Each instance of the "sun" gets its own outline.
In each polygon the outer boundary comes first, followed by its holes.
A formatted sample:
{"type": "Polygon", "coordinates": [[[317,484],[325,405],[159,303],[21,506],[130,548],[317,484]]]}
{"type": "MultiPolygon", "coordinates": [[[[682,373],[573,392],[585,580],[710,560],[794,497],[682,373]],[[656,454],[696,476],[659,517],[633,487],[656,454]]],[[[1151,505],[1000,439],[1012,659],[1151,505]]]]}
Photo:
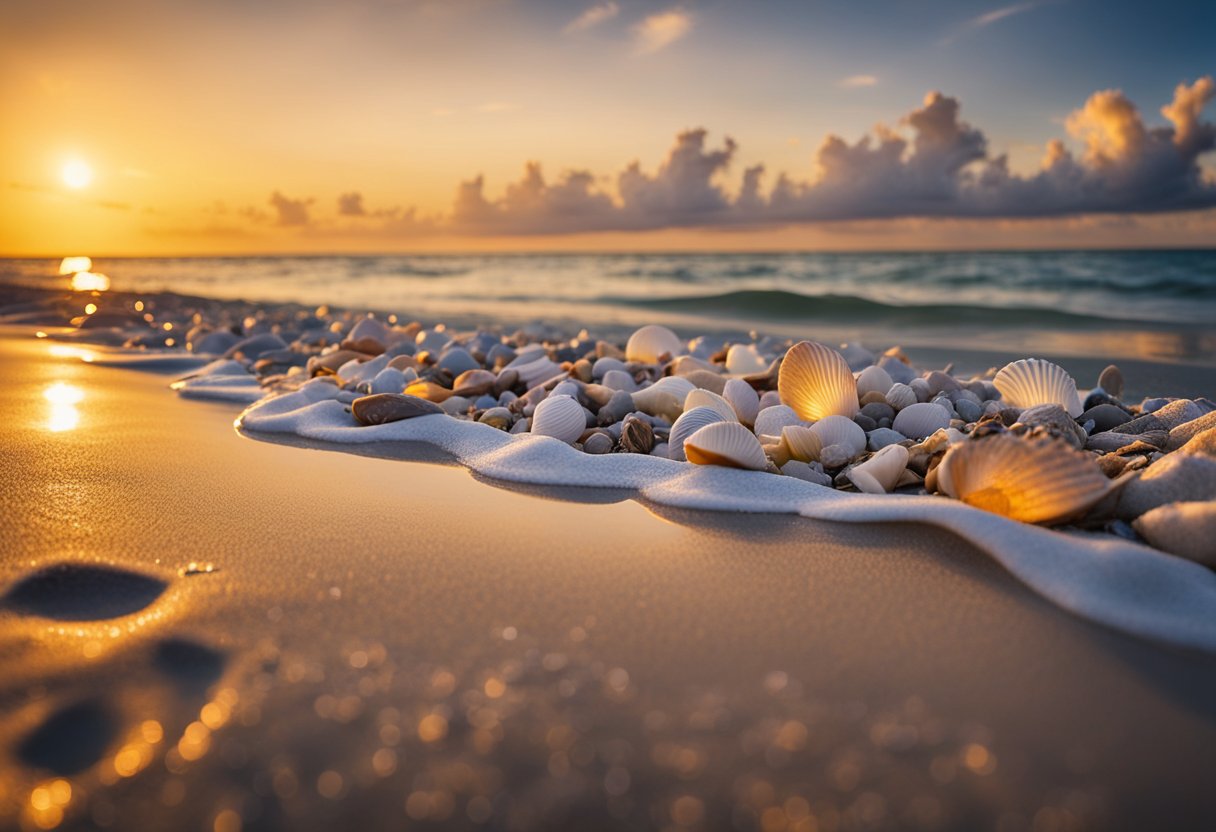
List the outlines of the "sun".
{"type": "Polygon", "coordinates": [[[63,166],[62,173],[63,182],[71,189],[81,189],[89,185],[93,178],[93,172],[90,166],[82,160],[77,159],[69,161],[63,166]]]}

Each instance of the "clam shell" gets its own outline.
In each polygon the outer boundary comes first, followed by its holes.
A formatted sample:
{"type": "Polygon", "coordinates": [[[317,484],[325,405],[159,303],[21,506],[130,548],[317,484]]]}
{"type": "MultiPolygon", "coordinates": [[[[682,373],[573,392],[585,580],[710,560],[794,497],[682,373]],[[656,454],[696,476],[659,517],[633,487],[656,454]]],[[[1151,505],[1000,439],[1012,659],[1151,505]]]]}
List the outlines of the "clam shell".
{"type": "Polygon", "coordinates": [[[950,425],[951,414],[942,407],[933,403],[915,403],[907,406],[897,413],[891,427],[897,432],[909,438],[921,440],[950,425]]]}
{"type": "Polygon", "coordinates": [[[1060,404],[1074,419],[1083,412],[1082,403],[1078,395],[1075,382],[1064,369],[1048,361],[1030,358],[1009,363],[997,373],[993,381],[1006,403],[1014,407],[1025,408],[1043,404],[1060,404]]]}
{"type": "Polygon", "coordinates": [[[658,364],[666,356],[673,357],[679,355],[683,349],[682,343],[677,335],[668,328],[658,325],[646,325],[635,331],[628,340],[625,351],[627,360],[650,364],[658,364]]]}
{"type": "Polygon", "coordinates": [[[861,371],[856,378],[857,394],[862,397],[871,392],[881,395],[885,395],[894,383],[890,375],[883,369],[875,364],[861,371]]]}
{"type": "Polygon", "coordinates": [[[662,378],[652,385],[632,394],[635,408],[648,414],[663,417],[673,422],[683,410],[683,403],[689,393],[696,389],[693,384],[683,377],[669,376],[662,378]]]}
{"type": "Polygon", "coordinates": [[[700,406],[688,408],[686,404],[686,409],[673,424],[670,431],[668,442],[668,458],[678,461],[684,461],[686,457],[684,447],[686,440],[700,429],[715,422],[736,421],[733,413],[728,417],[715,408],[707,406],[700,406]]]}
{"type": "Polygon", "coordinates": [[[778,388],[782,402],[795,410],[802,419],[811,421],[834,415],[851,418],[859,409],[856,383],[845,359],[837,352],[823,345],[803,340],[788,350],[779,369],[778,388]]]}
{"type": "Polygon", "coordinates": [[[1193,560],[1211,567],[1216,567],[1216,501],[1200,502],[1177,502],[1163,505],[1149,511],[1134,521],[1132,525],[1151,545],[1166,552],[1193,560]]]}
{"type": "Polygon", "coordinates": [[[821,419],[810,426],[810,430],[816,434],[820,440],[822,447],[827,447],[833,445],[843,445],[851,451],[852,457],[864,452],[866,445],[866,436],[864,430],[849,418],[841,415],[832,415],[821,419]]]}
{"type": "Polygon", "coordinates": [[[907,407],[918,402],[918,398],[916,392],[906,384],[900,383],[894,383],[885,394],[885,399],[888,404],[897,411],[907,407]]]}
{"type": "Polygon", "coordinates": [[[798,424],[784,426],[781,431],[781,442],[789,458],[804,462],[809,462],[818,460],[823,444],[821,437],[809,427],[798,424]]]}
{"type": "Polygon", "coordinates": [[[706,425],[695,432],[684,441],[684,451],[688,461],[696,464],[725,466],[756,470],[767,470],[768,460],[759,441],[751,431],[737,422],[722,421],[706,425]]]}
{"type": "Polygon", "coordinates": [[[734,344],[729,348],[726,359],[726,366],[727,372],[736,375],[744,375],[764,372],[769,366],[770,362],[761,355],[753,344],[734,344]]]}
{"type": "Polygon", "coordinates": [[[577,441],[586,428],[586,416],[583,408],[575,399],[565,395],[548,396],[537,405],[532,417],[531,433],[539,435],[550,436],[571,445],[577,441]]]}
{"type": "Polygon", "coordinates": [[[802,421],[792,409],[784,404],[761,409],[755,420],[754,431],[757,435],[763,435],[780,436],[783,428],[792,425],[803,425],[802,421]]]}
{"type": "Polygon", "coordinates": [[[708,390],[698,388],[689,392],[683,404],[684,413],[700,407],[708,407],[716,411],[727,421],[738,421],[738,417],[732,405],[721,396],[708,390]]]}
{"type": "Polygon", "coordinates": [[[751,385],[740,379],[729,379],[724,386],[723,397],[731,406],[740,422],[749,426],[753,425],[759,411],[759,396],[751,385]]]}
{"type": "Polygon", "coordinates": [[[1110,492],[1113,486],[1091,457],[1075,450],[1061,440],[1046,438],[1026,440],[1005,432],[951,446],[936,470],[939,488],[949,496],[973,506],[1023,522],[1049,524],[1058,523],[1083,514],[1110,492]]]}
{"type": "Polygon", "coordinates": [[[861,491],[872,494],[889,493],[895,488],[908,463],[909,455],[907,448],[893,444],[885,447],[865,461],[854,466],[846,473],[847,478],[861,491]]]}

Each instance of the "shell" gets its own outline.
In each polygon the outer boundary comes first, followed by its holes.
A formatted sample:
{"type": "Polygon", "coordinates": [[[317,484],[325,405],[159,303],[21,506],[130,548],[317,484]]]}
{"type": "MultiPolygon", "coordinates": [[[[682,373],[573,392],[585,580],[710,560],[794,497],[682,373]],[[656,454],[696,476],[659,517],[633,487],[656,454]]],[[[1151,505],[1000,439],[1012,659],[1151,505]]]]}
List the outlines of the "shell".
{"type": "Polygon", "coordinates": [[[723,397],[731,406],[740,422],[749,426],[753,425],[759,411],[759,397],[755,390],[746,382],[740,379],[729,379],[724,386],[723,397]]]}
{"type": "Polygon", "coordinates": [[[871,392],[881,395],[885,395],[894,383],[890,375],[884,370],[876,365],[872,365],[861,371],[856,378],[857,393],[859,397],[871,392]]]}
{"type": "Polygon", "coordinates": [[[810,462],[818,459],[823,446],[820,436],[809,427],[798,425],[787,425],[781,431],[781,442],[788,456],[792,459],[804,462],[810,462]]]}
{"type": "Polygon", "coordinates": [[[674,357],[681,353],[683,345],[678,336],[668,328],[658,325],[646,325],[635,331],[628,340],[625,351],[627,361],[634,361],[649,364],[657,364],[666,356],[674,357]]]}
{"type": "Polygon", "coordinates": [[[909,405],[898,412],[892,424],[892,428],[897,432],[909,438],[921,440],[950,425],[951,414],[942,407],[933,403],[918,403],[909,405]]]}
{"type": "Polygon", "coordinates": [[[866,436],[864,430],[848,417],[836,415],[826,417],[811,425],[809,429],[819,437],[822,447],[834,445],[842,445],[851,450],[852,457],[864,452],[866,445],[866,436]]]}
{"type": "Polygon", "coordinates": [[[729,348],[725,362],[727,372],[736,375],[744,375],[764,372],[769,366],[770,362],[763,357],[757,350],[754,344],[734,344],[729,348]]]}
{"type": "Polygon", "coordinates": [[[907,407],[918,402],[918,398],[916,393],[909,385],[897,382],[893,384],[885,394],[885,399],[888,404],[897,411],[907,407]]]}
{"type": "Polygon", "coordinates": [[[729,418],[723,415],[718,409],[707,406],[699,406],[686,409],[682,415],[674,422],[671,428],[668,441],[668,458],[678,461],[684,461],[686,457],[684,447],[686,440],[703,427],[716,422],[735,421],[733,411],[729,418]]]}
{"type": "Polygon", "coordinates": [[[532,417],[531,434],[550,436],[571,445],[577,441],[586,428],[586,417],[583,407],[574,399],[566,395],[548,396],[537,405],[532,417]]]}
{"type": "Polygon", "coordinates": [[[1113,486],[1090,456],[1074,450],[1063,441],[1047,438],[1025,440],[1007,432],[952,445],[936,470],[940,490],[949,496],[973,506],[1023,522],[1049,524],[1058,523],[1083,514],[1110,492],[1113,486]]]}
{"type": "Polygon", "coordinates": [[[786,405],[778,405],[761,409],[755,420],[754,431],[757,435],[764,435],[779,436],[786,426],[803,424],[796,413],[786,405]]]}
{"type": "Polygon", "coordinates": [[[811,421],[834,415],[852,418],[859,409],[856,383],[845,359],[837,352],[823,345],[803,340],[788,350],[780,367],[778,385],[781,401],[794,409],[803,420],[811,421]]]}
{"type": "Polygon", "coordinates": [[[673,422],[683,410],[683,403],[689,393],[696,389],[693,384],[683,377],[669,376],[662,378],[652,385],[632,394],[635,408],[648,414],[663,417],[673,422]]]}
{"type": "Polygon", "coordinates": [[[1043,404],[1059,404],[1075,419],[1083,410],[1074,379],[1062,368],[1045,360],[1031,358],[1012,362],[998,372],[993,381],[1006,403],[1014,407],[1025,408],[1043,404]]]}
{"type": "Polygon", "coordinates": [[[683,376],[687,376],[698,371],[703,371],[718,374],[722,372],[721,366],[691,355],[685,355],[674,360],[670,367],[670,374],[683,376]]]}
{"type": "Polygon", "coordinates": [[[698,407],[708,407],[716,411],[727,421],[737,421],[738,417],[734,409],[728,401],[721,396],[708,390],[698,388],[691,391],[684,400],[683,407],[685,413],[698,407]]]}
{"type": "Polygon", "coordinates": [[[1153,546],[1169,553],[1190,559],[1211,567],[1216,567],[1216,501],[1200,502],[1176,502],[1160,506],[1144,514],[1132,523],[1133,527],[1153,546]]]}
{"type": "Polygon", "coordinates": [[[1058,404],[1046,404],[1024,409],[1019,417],[1019,424],[1029,428],[1042,430],[1066,441],[1078,450],[1084,448],[1089,437],[1081,426],[1058,404]]]}
{"type": "Polygon", "coordinates": [[[907,448],[894,444],[885,447],[864,462],[854,466],[846,473],[847,478],[862,492],[874,494],[889,493],[895,488],[908,463],[909,455],[907,448]]]}
{"type": "Polygon", "coordinates": [[[768,460],[758,439],[744,426],[736,422],[723,421],[703,426],[684,441],[684,451],[688,462],[704,465],[717,465],[756,470],[767,470],[768,460]]]}
{"type": "Polygon", "coordinates": [[[621,425],[620,445],[622,450],[627,453],[647,454],[651,453],[656,444],[653,428],[650,423],[632,414],[624,419],[621,425]]]}

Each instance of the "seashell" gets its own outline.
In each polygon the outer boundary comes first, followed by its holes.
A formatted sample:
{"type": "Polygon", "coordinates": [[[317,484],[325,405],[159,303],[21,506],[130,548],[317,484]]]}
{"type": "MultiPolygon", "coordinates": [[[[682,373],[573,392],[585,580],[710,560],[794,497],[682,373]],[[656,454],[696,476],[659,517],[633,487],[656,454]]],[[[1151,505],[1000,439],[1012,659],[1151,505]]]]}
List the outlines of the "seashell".
{"type": "Polygon", "coordinates": [[[637,409],[651,415],[664,417],[673,422],[682,413],[684,401],[689,393],[696,389],[688,380],[682,377],[668,376],[632,394],[634,404],[637,409]]]}
{"type": "Polygon", "coordinates": [[[351,406],[351,413],[360,424],[367,426],[399,421],[419,416],[443,413],[442,409],[434,403],[417,397],[402,394],[384,393],[371,395],[355,399],[351,406]]]}
{"type": "Polygon", "coordinates": [[[895,382],[885,394],[885,401],[894,409],[898,411],[918,402],[918,398],[916,392],[906,384],[895,382]]]}
{"type": "Polygon", "coordinates": [[[1205,455],[1184,453],[1180,451],[1158,459],[1127,482],[1121,493],[1116,512],[1119,517],[1129,519],[1142,515],[1155,508],[1170,503],[1216,500],[1216,459],[1205,455]]]}
{"type": "Polygon", "coordinates": [[[685,441],[694,433],[701,428],[716,422],[727,421],[736,421],[732,410],[729,417],[724,415],[720,410],[709,406],[697,406],[689,408],[686,403],[686,409],[672,425],[669,436],[668,458],[678,461],[682,461],[686,459],[684,448],[685,441]]]}
{"type": "Polygon", "coordinates": [[[1120,370],[1117,366],[1112,364],[1106,367],[1099,376],[1097,386],[1115,399],[1121,398],[1124,388],[1124,378],[1120,370]]]}
{"type": "Polygon", "coordinates": [[[655,446],[655,439],[652,426],[647,422],[631,414],[623,420],[620,440],[622,450],[629,453],[649,454],[655,446]]]}
{"type": "Polygon", "coordinates": [[[723,397],[733,408],[738,420],[748,426],[753,426],[759,410],[759,396],[748,383],[740,379],[729,379],[724,386],[723,397]]]}
{"type": "Polygon", "coordinates": [[[1132,526],[1155,548],[1198,562],[1210,567],[1216,567],[1216,501],[1200,502],[1177,502],[1163,505],[1149,511],[1132,522],[1132,526]]]}
{"type": "Polygon", "coordinates": [[[448,389],[429,381],[419,380],[409,385],[405,390],[405,394],[438,403],[442,402],[452,395],[452,391],[448,389]]]}
{"type": "Polygon", "coordinates": [[[488,409],[479,417],[478,421],[504,431],[511,426],[513,422],[513,417],[509,409],[505,407],[493,407],[488,409]]]}
{"type": "Polygon", "coordinates": [[[685,413],[693,409],[701,407],[708,407],[716,411],[727,421],[738,421],[738,417],[732,405],[720,395],[707,390],[698,388],[689,392],[683,404],[683,409],[685,413]]]}
{"type": "Polygon", "coordinates": [[[1026,440],[1007,432],[953,445],[935,470],[939,489],[951,497],[978,508],[1028,523],[1054,524],[1082,515],[1110,492],[1114,487],[1091,457],[1075,450],[1062,441],[1048,438],[1026,440]]]}
{"type": "Polygon", "coordinates": [[[865,432],[850,418],[844,416],[835,415],[822,418],[808,428],[816,434],[825,448],[832,445],[843,445],[851,451],[851,458],[863,452],[866,445],[866,439],[865,432]]]}
{"type": "Polygon", "coordinates": [[[614,441],[608,434],[600,432],[594,432],[583,443],[583,448],[584,452],[597,455],[610,453],[613,449],[614,441]]]}
{"type": "Polygon", "coordinates": [[[804,341],[789,348],[780,366],[778,384],[781,401],[792,408],[803,420],[812,421],[835,415],[851,418],[859,411],[856,383],[845,359],[837,352],[820,344],[804,341]]]}
{"type": "Polygon", "coordinates": [[[745,375],[755,373],[761,373],[768,369],[770,362],[763,357],[757,350],[754,344],[734,344],[729,348],[725,363],[727,372],[736,375],[745,375]]]}
{"type": "Polygon", "coordinates": [[[1031,428],[1040,429],[1066,441],[1078,450],[1084,448],[1089,437],[1083,428],[1057,404],[1045,404],[1024,409],[1020,415],[1018,424],[1031,428]]]}
{"type": "Polygon", "coordinates": [[[862,492],[873,494],[889,493],[895,488],[906,468],[909,457],[908,449],[898,444],[888,445],[865,461],[854,466],[846,472],[846,477],[862,492]]]}
{"type": "Polygon", "coordinates": [[[783,427],[781,433],[781,443],[789,458],[805,462],[817,461],[823,447],[823,442],[819,434],[808,427],[798,424],[783,427]]]}
{"type": "Polygon", "coordinates": [[[577,441],[586,428],[586,416],[583,407],[573,398],[564,395],[548,396],[537,405],[532,417],[530,432],[537,435],[549,436],[571,445],[577,441]]]}
{"type": "Polygon", "coordinates": [[[993,382],[1007,404],[1014,407],[1025,408],[1043,404],[1059,404],[1074,418],[1082,414],[1083,408],[1073,379],[1064,369],[1048,361],[1032,358],[1009,363],[996,374],[993,382]]]}
{"type": "Polygon", "coordinates": [[[890,375],[880,367],[872,365],[861,371],[856,378],[857,395],[862,398],[869,393],[875,393],[881,396],[885,395],[894,383],[890,375]]]}
{"type": "Polygon", "coordinates": [[[684,452],[688,461],[700,465],[715,465],[765,471],[769,464],[760,442],[752,432],[739,423],[722,421],[706,425],[695,432],[684,441],[684,452]]]}
{"type": "Polygon", "coordinates": [[[719,373],[703,370],[695,370],[682,376],[699,388],[705,389],[720,395],[725,386],[726,377],[719,373]]]}
{"type": "Polygon", "coordinates": [[[694,356],[684,355],[673,360],[669,369],[671,375],[687,376],[698,371],[703,371],[720,374],[722,370],[721,366],[694,356]]]}
{"type": "Polygon", "coordinates": [[[898,412],[893,420],[892,427],[895,431],[909,438],[922,440],[941,429],[949,427],[952,413],[934,403],[917,403],[909,405],[898,412]]]}
{"type": "Polygon", "coordinates": [[[493,373],[483,369],[473,369],[460,373],[453,382],[453,394],[473,397],[492,392],[499,377],[493,373]]]}
{"type": "Polygon", "coordinates": [[[627,361],[634,361],[649,364],[661,363],[667,357],[674,357],[681,353],[683,346],[678,336],[668,328],[658,325],[646,325],[634,332],[628,340],[625,351],[627,361]]]}
{"type": "Polygon", "coordinates": [[[783,428],[792,425],[803,425],[802,421],[792,409],[784,404],[761,409],[755,420],[753,430],[758,435],[780,436],[783,428]]]}

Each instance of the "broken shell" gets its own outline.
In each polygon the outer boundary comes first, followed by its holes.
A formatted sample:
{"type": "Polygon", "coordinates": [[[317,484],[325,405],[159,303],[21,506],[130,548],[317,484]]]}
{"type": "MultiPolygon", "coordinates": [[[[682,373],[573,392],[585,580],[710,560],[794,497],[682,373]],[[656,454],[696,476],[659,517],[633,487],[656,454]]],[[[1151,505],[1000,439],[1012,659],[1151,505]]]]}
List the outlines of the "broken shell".
{"type": "Polygon", "coordinates": [[[823,446],[823,442],[819,435],[808,427],[800,425],[787,425],[781,431],[781,443],[786,453],[790,458],[805,462],[817,461],[823,446]]]}
{"type": "Polygon", "coordinates": [[[891,427],[897,432],[911,439],[921,440],[950,425],[951,413],[936,403],[917,403],[908,405],[897,413],[891,427]]]}
{"type": "Polygon", "coordinates": [[[732,410],[729,418],[716,408],[708,406],[698,406],[686,409],[676,420],[671,427],[668,442],[668,458],[678,461],[684,461],[686,457],[684,448],[685,442],[691,435],[703,427],[716,422],[725,421],[736,421],[732,410]]]}
{"type": "Polygon", "coordinates": [[[1074,379],[1062,368],[1046,360],[1031,358],[1009,363],[997,373],[993,381],[1006,403],[1014,407],[1027,408],[1042,404],[1059,404],[1074,418],[1080,415],[1083,410],[1074,379]]]}
{"type": "Polygon", "coordinates": [[[708,407],[716,411],[727,421],[738,421],[738,417],[733,407],[725,398],[711,391],[699,388],[691,391],[684,400],[683,408],[685,413],[699,407],[708,407]]]}
{"type": "Polygon", "coordinates": [[[764,471],[768,466],[768,460],[758,439],[745,427],[737,422],[722,421],[702,427],[684,441],[684,451],[688,461],[699,465],[717,465],[764,471]]]}
{"type": "Polygon", "coordinates": [[[817,420],[834,415],[852,418],[859,409],[856,383],[846,361],[838,352],[820,344],[804,341],[789,348],[780,366],[778,384],[781,401],[792,408],[804,420],[817,420]]]}
{"type": "Polygon", "coordinates": [[[622,450],[628,453],[649,454],[655,446],[655,439],[652,425],[634,415],[626,416],[622,424],[620,442],[622,450]]]}
{"type": "Polygon", "coordinates": [[[869,393],[875,393],[881,396],[885,395],[894,383],[890,375],[878,365],[872,365],[861,371],[856,378],[857,393],[860,398],[869,393]]]}
{"type": "Polygon", "coordinates": [[[824,448],[834,445],[841,445],[849,450],[852,458],[863,452],[866,445],[866,436],[864,430],[849,418],[844,416],[834,415],[825,417],[811,425],[809,429],[818,436],[824,448]]]}
{"type": "Polygon", "coordinates": [[[1066,441],[1077,450],[1084,448],[1089,437],[1084,429],[1058,404],[1044,404],[1024,409],[1019,418],[1019,424],[1032,428],[1038,428],[1066,441]]]}
{"type": "Polygon", "coordinates": [[[723,399],[730,404],[736,414],[738,421],[748,426],[753,426],[759,410],[759,396],[748,383],[740,379],[729,379],[724,386],[723,399]]]}
{"type": "Polygon", "coordinates": [[[900,445],[888,445],[865,461],[854,466],[846,473],[846,477],[862,492],[874,494],[889,493],[895,488],[905,470],[909,457],[908,449],[900,445]]]}
{"type": "Polygon", "coordinates": [[[576,442],[586,428],[586,416],[583,407],[572,397],[565,395],[548,396],[537,405],[532,417],[531,434],[550,436],[568,444],[576,442]]]}
{"type": "Polygon", "coordinates": [[[682,344],[678,336],[668,328],[658,325],[648,325],[640,328],[631,335],[626,346],[626,360],[650,364],[657,364],[669,357],[677,356],[682,351],[682,344]]]}
{"type": "Polygon", "coordinates": [[[663,417],[673,422],[682,413],[684,401],[695,388],[692,383],[682,377],[668,376],[660,379],[652,385],[632,394],[634,404],[637,409],[651,415],[663,417]]]}
{"type": "Polygon", "coordinates": [[[1153,546],[1167,552],[1196,561],[1210,567],[1216,567],[1216,501],[1200,502],[1177,502],[1163,505],[1149,511],[1132,522],[1133,527],[1153,546]]]}

